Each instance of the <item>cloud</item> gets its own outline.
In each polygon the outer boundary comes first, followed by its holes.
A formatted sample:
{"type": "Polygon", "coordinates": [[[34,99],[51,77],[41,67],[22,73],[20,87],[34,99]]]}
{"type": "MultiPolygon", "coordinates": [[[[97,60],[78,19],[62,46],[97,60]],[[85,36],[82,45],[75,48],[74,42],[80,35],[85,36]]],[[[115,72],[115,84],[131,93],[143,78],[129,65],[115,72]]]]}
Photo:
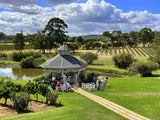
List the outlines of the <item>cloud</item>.
{"type": "Polygon", "coordinates": [[[73,36],[91,34],[101,34],[105,31],[121,30],[123,32],[128,32],[132,30],[134,30],[138,31],[142,28],[144,27],[148,27],[152,29],[153,30],[160,30],[160,14],[154,14],[150,13],[147,11],[136,11],[124,12],[120,9],[113,5],[108,3],[103,0],[88,0],[85,2],[81,2],[85,0],[46,0],[51,3],[49,4],[54,4],[57,6],[48,7],[36,5],[35,0],[22,0],[18,3],[15,3],[9,0],[0,0],[0,6],[4,6],[2,7],[8,9],[12,11],[6,11],[0,12],[0,31],[1,31],[7,34],[14,34],[23,30],[25,34],[30,32],[30,34],[34,33],[38,30],[42,30],[50,19],[50,18],[57,17],[63,19],[68,26],[68,35],[73,36]],[[69,3],[67,4],[61,4],[65,2],[69,3]],[[24,3],[20,2],[23,1],[24,3]]]}
{"type": "MultiPolygon", "coordinates": [[[[40,9],[39,10],[39,11],[41,14],[30,15],[25,13],[15,12],[10,12],[6,11],[0,12],[0,31],[6,33],[8,35],[15,35],[16,33],[21,31],[22,29],[24,32],[24,34],[31,33],[29,34],[36,33],[37,30],[41,30],[44,29],[45,26],[50,18],[54,17],[54,13],[52,9],[47,7],[45,8],[39,7],[35,7],[40,9]]],[[[38,9],[37,10],[38,12],[38,9]]]]}
{"type": "Polygon", "coordinates": [[[33,15],[42,13],[40,11],[40,7],[35,4],[37,3],[36,0],[1,0],[0,3],[0,7],[3,8],[10,10],[13,12],[17,12],[33,15]]]}
{"type": "Polygon", "coordinates": [[[5,5],[3,4],[7,4],[13,6],[19,6],[28,5],[32,5],[37,3],[36,0],[0,0],[0,6],[5,5]]]}
{"type": "Polygon", "coordinates": [[[83,2],[87,0],[46,0],[47,5],[48,4],[57,5],[62,4],[66,4],[74,2],[83,2]]]}
{"type": "Polygon", "coordinates": [[[64,4],[55,6],[55,15],[61,18],[66,22],[68,23],[69,29],[68,28],[69,33],[76,33],[86,34],[90,34],[88,33],[95,34],[93,33],[98,34],[96,33],[102,34],[103,31],[121,30],[124,32],[128,32],[132,30],[137,30],[137,31],[144,27],[150,27],[154,30],[156,25],[160,24],[160,15],[158,14],[154,14],[150,13],[147,11],[132,11],[125,13],[123,11],[108,3],[103,0],[88,0],[87,2],[83,3],[76,3],[64,4]]]}
{"type": "Polygon", "coordinates": [[[85,3],[74,3],[67,5],[59,5],[55,7],[57,14],[59,17],[71,22],[87,21],[90,22],[123,22],[123,21],[122,17],[120,20],[120,16],[121,10],[116,8],[116,7],[108,3],[107,3],[103,0],[102,1],[96,0],[89,0],[85,3]]]}

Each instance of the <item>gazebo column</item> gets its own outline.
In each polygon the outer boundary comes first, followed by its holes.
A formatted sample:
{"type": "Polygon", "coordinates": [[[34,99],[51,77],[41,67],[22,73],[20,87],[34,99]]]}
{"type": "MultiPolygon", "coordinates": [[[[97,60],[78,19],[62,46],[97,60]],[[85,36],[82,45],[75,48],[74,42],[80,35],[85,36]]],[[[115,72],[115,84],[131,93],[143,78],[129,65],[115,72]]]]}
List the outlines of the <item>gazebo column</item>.
{"type": "Polygon", "coordinates": [[[62,82],[66,82],[64,80],[64,70],[62,70],[61,73],[62,78],[62,82]]]}
{"type": "Polygon", "coordinates": [[[78,84],[79,82],[79,78],[80,70],[78,70],[77,78],[78,84]]]}

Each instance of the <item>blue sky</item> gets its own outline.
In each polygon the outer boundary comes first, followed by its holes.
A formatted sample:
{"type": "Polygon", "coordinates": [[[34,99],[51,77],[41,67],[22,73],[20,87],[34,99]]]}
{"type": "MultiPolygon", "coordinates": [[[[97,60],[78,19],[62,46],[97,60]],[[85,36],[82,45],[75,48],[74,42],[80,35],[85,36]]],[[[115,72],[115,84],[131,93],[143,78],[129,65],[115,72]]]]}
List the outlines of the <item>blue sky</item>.
{"type": "Polygon", "coordinates": [[[13,35],[23,30],[25,34],[29,34],[36,33],[37,30],[42,30],[50,19],[54,17],[58,17],[64,20],[68,26],[67,30],[69,36],[75,36],[91,34],[101,34],[105,31],[121,30],[122,32],[137,31],[144,27],[148,27],[154,30],[160,31],[160,8],[159,10],[160,0],[131,0],[133,1],[127,0],[0,0],[0,31],[8,35],[13,35]]]}

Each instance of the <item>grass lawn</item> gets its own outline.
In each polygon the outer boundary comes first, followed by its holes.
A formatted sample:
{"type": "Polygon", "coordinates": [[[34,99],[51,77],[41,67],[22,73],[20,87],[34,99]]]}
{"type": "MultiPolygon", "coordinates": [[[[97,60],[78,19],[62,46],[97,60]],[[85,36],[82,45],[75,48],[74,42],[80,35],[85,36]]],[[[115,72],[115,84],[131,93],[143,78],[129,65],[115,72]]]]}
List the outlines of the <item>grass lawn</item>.
{"type": "Polygon", "coordinates": [[[7,65],[15,64],[19,64],[19,62],[13,61],[10,59],[0,59],[0,64],[7,65]]]}
{"type": "Polygon", "coordinates": [[[116,103],[125,107],[135,112],[155,120],[159,120],[160,118],[159,109],[160,111],[160,79],[153,77],[149,77],[151,78],[110,78],[109,81],[110,86],[104,89],[104,91],[98,91],[92,92],[92,93],[102,97],[116,103]]]}
{"type": "Polygon", "coordinates": [[[0,117],[0,120],[29,120],[27,119],[34,120],[61,120],[59,119],[68,120],[106,120],[124,120],[126,119],[117,114],[109,110],[87,98],[77,93],[61,93],[59,96],[58,101],[62,101],[61,102],[64,106],[41,111],[34,113],[29,113],[16,115],[10,116],[0,117]]]}

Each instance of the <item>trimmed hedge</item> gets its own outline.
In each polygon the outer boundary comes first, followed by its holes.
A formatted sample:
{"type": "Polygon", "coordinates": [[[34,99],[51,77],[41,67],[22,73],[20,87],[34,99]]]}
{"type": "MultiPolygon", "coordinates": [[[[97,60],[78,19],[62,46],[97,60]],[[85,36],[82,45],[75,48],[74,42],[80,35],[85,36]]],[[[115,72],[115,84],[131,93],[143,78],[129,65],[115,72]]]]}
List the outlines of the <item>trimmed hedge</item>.
{"type": "Polygon", "coordinates": [[[105,68],[100,68],[89,66],[85,68],[87,69],[85,70],[91,71],[95,71],[107,73],[110,73],[122,75],[126,75],[130,76],[134,74],[132,73],[130,73],[126,71],[118,70],[105,68]]]}

